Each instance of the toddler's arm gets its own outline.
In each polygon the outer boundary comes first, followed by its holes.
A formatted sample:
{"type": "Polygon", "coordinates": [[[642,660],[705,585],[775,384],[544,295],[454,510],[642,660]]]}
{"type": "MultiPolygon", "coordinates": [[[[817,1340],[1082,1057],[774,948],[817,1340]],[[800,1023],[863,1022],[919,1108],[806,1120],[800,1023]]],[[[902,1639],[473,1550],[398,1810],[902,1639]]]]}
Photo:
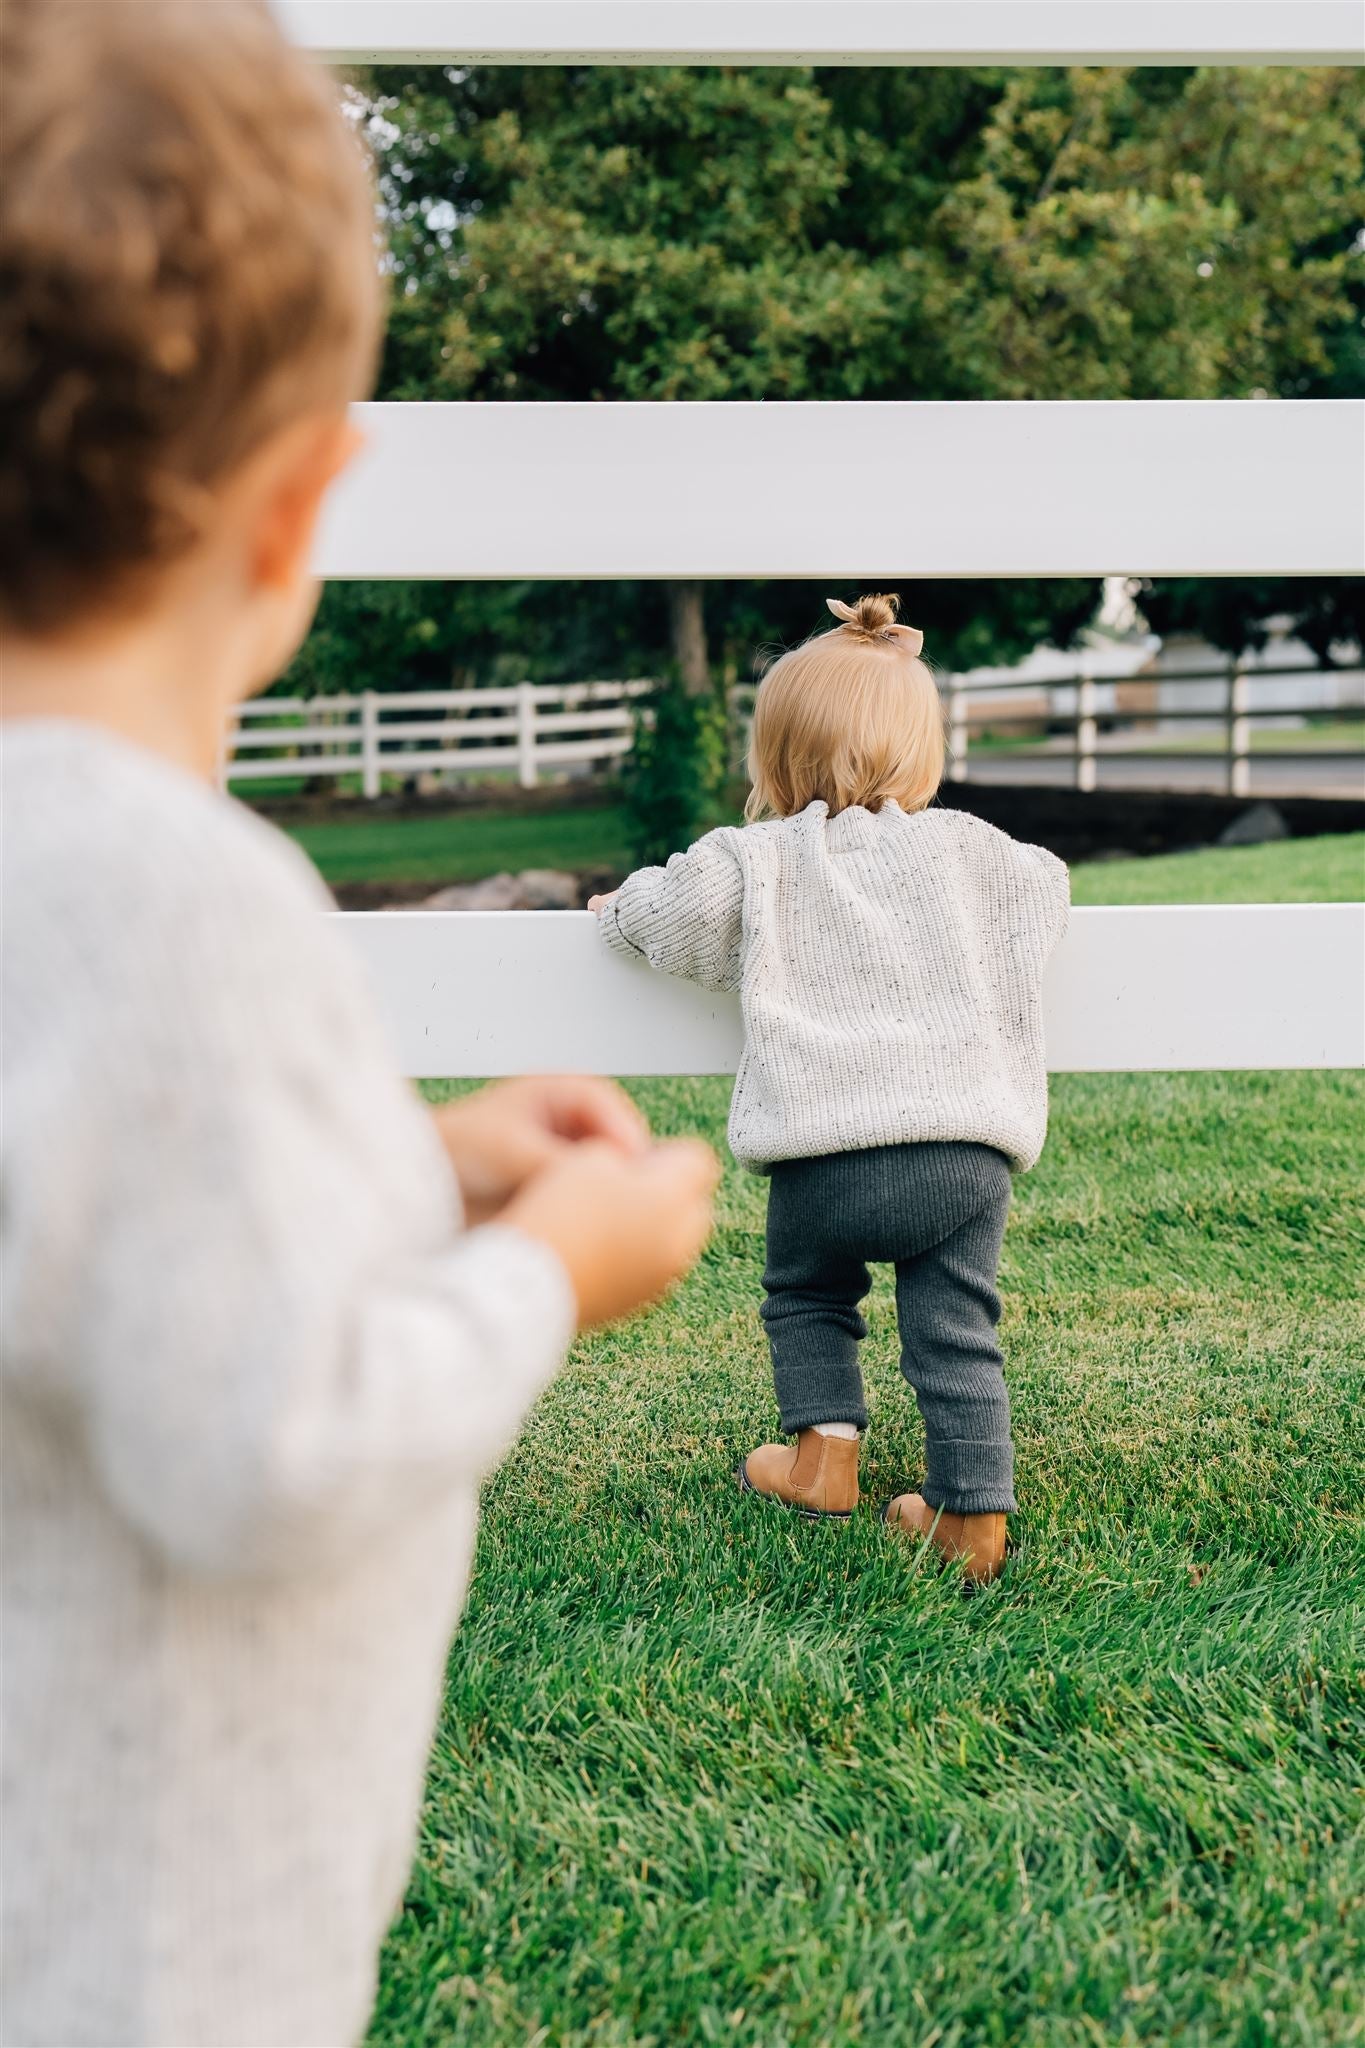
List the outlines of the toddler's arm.
{"type": "Polygon", "coordinates": [[[644,868],[633,873],[613,896],[606,898],[597,912],[603,937],[612,948],[627,955],[646,958],[655,969],[718,990],[738,986],[743,906],[743,873],[734,847],[735,831],[724,828],[701,839],[686,852],[674,855],[665,867],[644,868]]]}
{"type": "Polygon", "coordinates": [[[1043,924],[1045,954],[1050,954],[1066,933],[1070,914],[1070,876],[1066,864],[1047,849],[1030,844],[1019,844],[1019,851],[1029,864],[1027,870],[1043,924]]]}
{"type": "Polygon", "coordinates": [[[663,1287],[699,1249],[714,1166],[664,1146],[631,1161],[604,1143],[568,1147],[565,1161],[533,1177],[495,1225],[459,1236],[459,1197],[434,1122],[393,1074],[364,997],[322,916],[275,930],[218,921],[158,1010],[107,1036],[108,1072],[58,1169],[65,1200],[42,1205],[53,1221],[29,1268],[65,1275],[51,1349],[65,1383],[61,1394],[87,1444],[95,1478],[147,1541],[180,1567],[231,1576],[307,1571],[364,1551],[425,1505],[463,1485],[468,1493],[504,1452],[579,1323],[619,1313],[663,1287]]]}

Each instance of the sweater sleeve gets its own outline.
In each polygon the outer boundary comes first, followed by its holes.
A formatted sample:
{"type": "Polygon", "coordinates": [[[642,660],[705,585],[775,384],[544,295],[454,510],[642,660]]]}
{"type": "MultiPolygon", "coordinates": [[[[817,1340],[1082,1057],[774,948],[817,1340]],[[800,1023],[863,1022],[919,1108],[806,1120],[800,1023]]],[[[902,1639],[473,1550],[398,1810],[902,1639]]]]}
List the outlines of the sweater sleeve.
{"type": "Polygon", "coordinates": [[[1019,851],[1026,861],[1029,880],[1038,898],[1045,934],[1045,954],[1050,954],[1065,935],[1070,919],[1070,885],[1069,870],[1064,862],[1045,848],[1029,844],[1020,844],[1019,851]]]}
{"type": "Polygon", "coordinates": [[[743,871],[733,843],[736,834],[726,828],[706,836],[684,853],[675,854],[665,867],[649,867],[634,872],[598,916],[606,944],[624,954],[645,958],[653,968],[715,990],[734,989],[739,983],[744,894],[743,871]]]}
{"type": "Polygon", "coordinates": [[[68,1167],[79,1236],[69,1249],[71,1320],[60,1348],[80,1424],[101,1483],[144,1538],[182,1568],[229,1576],[291,1574],[355,1553],[446,1489],[475,1486],[508,1447],[527,1409],[561,1361],[576,1315],[568,1276],[548,1248],[505,1227],[459,1234],[459,1195],[428,1115],[394,1073],[349,958],[313,911],[289,933],[222,931],[148,998],[135,1041],[117,1047],[68,1167]]]}

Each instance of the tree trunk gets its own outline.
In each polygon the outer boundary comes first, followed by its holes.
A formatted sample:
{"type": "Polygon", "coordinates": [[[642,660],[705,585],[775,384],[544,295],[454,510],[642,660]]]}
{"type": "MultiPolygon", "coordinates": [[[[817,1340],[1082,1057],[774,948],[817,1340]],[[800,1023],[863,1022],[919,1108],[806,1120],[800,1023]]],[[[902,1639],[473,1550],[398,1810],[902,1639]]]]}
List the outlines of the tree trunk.
{"type": "Polygon", "coordinates": [[[670,633],[673,657],[685,692],[692,696],[707,696],[712,686],[707,655],[703,584],[699,581],[670,582],[668,590],[670,633]]]}

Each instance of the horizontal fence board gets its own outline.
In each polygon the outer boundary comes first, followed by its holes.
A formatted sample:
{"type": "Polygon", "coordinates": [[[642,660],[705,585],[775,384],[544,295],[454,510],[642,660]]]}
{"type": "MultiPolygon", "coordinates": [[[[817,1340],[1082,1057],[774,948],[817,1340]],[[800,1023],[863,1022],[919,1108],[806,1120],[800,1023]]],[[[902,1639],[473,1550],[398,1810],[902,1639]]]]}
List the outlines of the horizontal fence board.
{"type": "Polygon", "coordinates": [[[277,10],[292,36],[328,59],[349,62],[624,63],[707,62],[863,64],[1359,63],[1362,54],[1359,0],[277,0],[277,10]]]}
{"type": "Polygon", "coordinates": [[[376,729],[376,737],[382,749],[393,743],[422,739],[433,739],[452,743],[474,738],[498,738],[514,743],[517,729],[515,717],[505,714],[500,717],[465,717],[436,720],[398,721],[380,723],[376,729]]]}
{"type": "Polygon", "coordinates": [[[514,744],[504,747],[474,747],[456,750],[416,750],[404,752],[383,752],[379,757],[379,766],[384,774],[419,774],[431,771],[471,772],[484,769],[498,770],[517,769],[518,753],[514,744]]]}
{"type": "Polygon", "coordinates": [[[319,715],[325,712],[343,713],[348,716],[358,715],[361,699],[353,694],[289,698],[268,696],[239,702],[233,709],[233,716],[239,720],[253,718],[277,719],[290,715],[319,715]]]}
{"type": "Polygon", "coordinates": [[[615,709],[595,710],[575,710],[538,714],[534,723],[537,733],[580,731],[604,731],[632,733],[633,729],[633,714],[625,706],[615,709]]]}
{"type": "MultiPolygon", "coordinates": [[[[1081,908],[1048,971],[1045,991],[1048,1061],[1054,1072],[1356,1066],[1365,1056],[1365,909],[1355,905],[1081,908]]],[[[405,1071],[414,1077],[493,1076],[550,1069],[620,1074],[731,1073],[741,1050],[738,1004],[609,953],[587,913],[338,913],[338,925],[369,973],[405,1071]]]]}
{"type": "Polygon", "coordinates": [[[659,688],[657,680],[637,678],[619,682],[604,681],[564,685],[540,685],[533,688],[532,695],[537,704],[562,701],[570,706],[585,702],[600,702],[614,699],[631,700],[648,695],[659,688]]]}
{"type": "Polygon", "coordinates": [[[551,741],[544,745],[537,745],[536,756],[539,761],[552,764],[620,757],[630,752],[633,745],[633,734],[605,735],[595,740],[551,741]]]}
{"type": "Polygon", "coordinates": [[[250,727],[233,734],[233,744],[239,749],[259,750],[273,747],[306,745],[355,750],[359,737],[359,729],[354,723],[329,727],[292,727],[283,723],[273,728],[250,727]]]}
{"type": "Polygon", "coordinates": [[[315,567],[327,578],[895,578],[976,576],[1353,574],[1365,571],[1365,401],[1222,402],[390,403],[356,409],[369,446],[334,496],[324,520],[315,567]]]}

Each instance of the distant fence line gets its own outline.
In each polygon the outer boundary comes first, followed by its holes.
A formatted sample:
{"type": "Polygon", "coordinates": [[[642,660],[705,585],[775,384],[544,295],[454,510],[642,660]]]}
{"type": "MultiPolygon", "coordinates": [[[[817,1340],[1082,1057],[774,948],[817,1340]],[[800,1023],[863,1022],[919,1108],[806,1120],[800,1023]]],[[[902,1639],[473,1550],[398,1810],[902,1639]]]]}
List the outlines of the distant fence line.
{"type": "MultiPolygon", "coordinates": [[[[385,776],[407,779],[419,774],[509,776],[523,789],[535,788],[548,770],[607,770],[631,750],[639,702],[659,687],[651,678],[558,685],[519,684],[486,688],[258,699],[237,707],[218,768],[223,786],[259,781],[358,777],[364,798],[379,797],[385,776]]],[[[1053,745],[1010,745],[1011,761],[1057,761],[1056,735],[1070,736],[1074,787],[1094,791],[1099,758],[1157,762],[1211,758],[1207,745],[1102,748],[1099,732],[1184,721],[1221,734],[1227,791],[1236,796],[1249,795],[1251,762],[1362,762],[1361,749],[1251,749],[1253,725],[1304,715],[1303,705],[1251,704],[1251,684],[1325,673],[1301,668],[1254,668],[1232,661],[1221,679],[1215,670],[1095,678],[1082,672],[1073,680],[940,678],[949,744],[949,779],[969,779],[973,727],[995,734],[1046,729],[1053,745]],[[1200,685],[1204,695],[1222,680],[1223,707],[1157,705],[1156,687],[1200,685]],[[1034,701],[1024,710],[1001,709],[1000,698],[1025,693],[1034,701]]],[[[738,685],[729,692],[735,739],[734,766],[741,769],[755,685],[738,685]]],[[[1365,720],[1365,705],[1340,705],[1329,712],[1335,722],[1365,720]]]]}
{"type": "Polygon", "coordinates": [[[359,777],[364,798],[379,797],[385,775],[407,779],[418,774],[512,775],[521,788],[536,788],[544,771],[576,764],[606,766],[630,751],[634,739],[634,703],[658,687],[648,678],[563,685],[517,685],[447,691],[429,690],[253,700],[237,707],[219,766],[220,783],[327,777],[359,777]]]}

